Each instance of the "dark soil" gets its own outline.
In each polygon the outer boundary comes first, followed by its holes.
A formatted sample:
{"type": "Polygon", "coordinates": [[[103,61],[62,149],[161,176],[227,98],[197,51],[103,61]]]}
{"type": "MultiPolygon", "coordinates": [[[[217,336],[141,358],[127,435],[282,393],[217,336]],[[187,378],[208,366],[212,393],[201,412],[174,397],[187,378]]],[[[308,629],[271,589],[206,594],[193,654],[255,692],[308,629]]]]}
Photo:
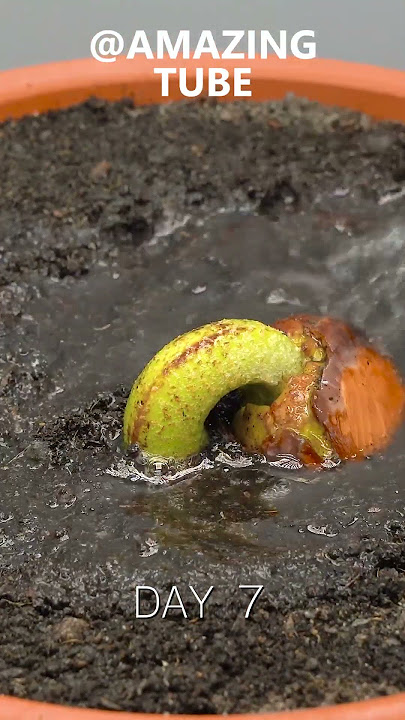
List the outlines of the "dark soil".
{"type": "Polygon", "coordinates": [[[294,312],[333,312],[360,326],[393,355],[403,373],[405,213],[405,127],[374,123],[367,117],[289,99],[282,103],[220,105],[208,102],[147,108],[93,101],[69,110],[0,125],[0,633],[0,693],[85,706],[146,711],[214,713],[292,708],[358,699],[404,691],[405,593],[405,432],[401,432],[386,456],[313,476],[284,466],[264,466],[256,457],[250,462],[236,446],[213,446],[186,482],[154,486],[140,478],[136,455],[121,448],[122,413],[132,380],[155,351],[179,332],[222,317],[252,317],[269,322],[294,312]],[[136,586],[149,585],[161,593],[161,611],[151,619],[136,618],[136,586]],[[178,609],[161,615],[173,585],[178,585],[187,617],[178,609]],[[265,586],[248,619],[244,617],[250,593],[238,585],[257,584],[265,586]],[[201,596],[214,585],[202,620],[189,585],[201,596]]]}

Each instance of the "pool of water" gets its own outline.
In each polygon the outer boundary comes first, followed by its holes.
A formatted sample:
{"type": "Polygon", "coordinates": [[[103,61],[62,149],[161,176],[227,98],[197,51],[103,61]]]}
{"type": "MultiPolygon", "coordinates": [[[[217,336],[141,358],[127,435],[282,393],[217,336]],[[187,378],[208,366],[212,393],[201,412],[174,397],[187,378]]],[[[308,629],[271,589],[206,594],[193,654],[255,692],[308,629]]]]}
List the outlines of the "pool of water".
{"type": "Polygon", "coordinates": [[[181,226],[165,237],[155,238],[138,249],[121,248],[114,267],[99,265],[83,279],[51,284],[30,306],[14,339],[33,364],[46,368],[45,390],[35,401],[28,395],[18,448],[8,445],[0,478],[3,502],[0,517],[0,542],[4,561],[18,564],[32,557],[77,568],[89,562],[121,566],[128,573],[141,573],[147,568],[176,570],[180,555],[190,563],[245,561],[258,562],[296,552],[329,552],[365,535],[378,539],[404,517],[405,458],[403,429],[385,455],[360,463],[348,463],[320,473],[292,467],[284,457],[271,464],[243,453],[235,444],[220,443],[182,468],[182,475],[172,477],[178,469],[143,465],[131,454],[123,451],[118,430],[111,439],[112,453],[96,454],[91,447],[79,451],[79,462],[52,465],[47,457],[32,452],[34,433],[57,417],[94,403],[98,392],[111,393],[111,404],[116,403],[115,390],[120,383],[129,391],[131,383],[152,355],[175,336],[197,326],[223,318],[252,318],[268,323],[295,313],[333,314],[357,325],[391,354],[405,375],[403,332],[405,297],[405,217],[392,209],[394,203],[360,212],[336,198],[327,208],[314,206],[312,214],[287,214],[274,223],[264,216],[239,213],[224,213],[181,226]]]}

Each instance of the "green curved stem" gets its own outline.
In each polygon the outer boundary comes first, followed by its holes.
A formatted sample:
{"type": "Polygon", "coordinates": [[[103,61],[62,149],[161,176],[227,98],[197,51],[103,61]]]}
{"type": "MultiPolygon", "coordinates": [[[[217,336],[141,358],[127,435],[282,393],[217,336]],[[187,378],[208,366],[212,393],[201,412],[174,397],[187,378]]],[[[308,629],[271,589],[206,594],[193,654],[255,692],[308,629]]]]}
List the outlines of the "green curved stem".
{"type": "Polygon", "coordinates": [[[204,424],[209,413],[223,396],[236,389],[250,384],[263,386],[274,392],[289,377],[300,372],[304,363],[304,355],[298,346],[282,332],[259,322],[248,320],[221,320],[191,331],[175,339],[158,352],[145,368],[134,383],[126,408],[124,418],[124,441],[128,445],[137,443],[146,452],[168,458],[183,459],[201,451],[207,443],[208,439],[204,424]]]}

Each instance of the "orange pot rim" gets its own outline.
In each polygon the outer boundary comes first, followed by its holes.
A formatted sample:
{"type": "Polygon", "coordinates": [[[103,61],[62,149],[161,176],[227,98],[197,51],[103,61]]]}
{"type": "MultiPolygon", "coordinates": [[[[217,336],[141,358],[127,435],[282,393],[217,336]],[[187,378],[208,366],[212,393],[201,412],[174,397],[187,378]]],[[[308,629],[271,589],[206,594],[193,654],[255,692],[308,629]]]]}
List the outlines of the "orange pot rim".
{"type": "MultiPolygon", "coordinates": [[[[154,73],[154,68],[168,67],[194,69],[202,66],[206,78],[209,67],[223,67],[231,73],[236,66],[251,69],[252,100],[281,99],[289,92],[324,104],[350,108],[369,114],[377,119],[405,122],[405,71],[328,59],[301,60],[291,56],[284,61],[277,58],[233,61],[221,61],[208,59],[175,61],[169,59],[152,61],[141,57],[132,61],[121,57],[112,63],[103,63],[90,58],[26,67],[0,72],[0,121],[62,108],[81,102],[93,95],[115,101],[129,96],[137,104],[159,103],[183,99],[176,84],[171,81],[169,98],[161,98],[161,77],[154,73]]],[[[220,100],[234,100],[232,94],[220,100]]]]}
{"type": "MultiPolygon", "coordinates": [[[[0,73],[0,121],[65,108],[84,101],[93,96],[115,101],[129,96],[138,105],[166,102],[183,99],[176,85],[171,82],[169,98],[161,98],[161,77],[154,73],[154,68],[170,67],[203,68],[206,82],[209,67],[222,67],[231,72],[236,67],[250,68],[252,96],[243,100],[259,100],[282,99],[289,93],[325,104],[364,112],[378,119],[405,123],[405,72],[397,70],[328,59],[300,60],[295,58],[239,61],[214,61],[210,59],[173,61],[169,60],[151,61],[141,57],[133,61],[120,58],[112,63],[101,63],[91,58],[14,69],[0,73]]],[[[264,714],[232,714],[232,720],[405,720],[405,692],[364,701],[332,706],[264,714]]],[[[0,720],[165,720],[166,716],[162,714],[128,713],[63,706],[0,695],[0,720]]],[[[171,720],[219,720],[217,715],[171,715],[171,720]]],[[[234,100],[231,94],[219,100],[234,100]]]]}
{"type": "MultiPolygon", "coordinates": [[[[248,714],[234,714],[230,716],[231,720],[404,720],[405,714],[405,693],[358,702],[322,707],[272,713],[248,714]]],[[[0,695],[0,720],[167,720],[168,715],[158,714],[138,713],[70,707],[0,695]]],[[[182,715],[174,714],[169,716],[171,720],[217,720],[225,716],[217,715],[182,715]]]]}

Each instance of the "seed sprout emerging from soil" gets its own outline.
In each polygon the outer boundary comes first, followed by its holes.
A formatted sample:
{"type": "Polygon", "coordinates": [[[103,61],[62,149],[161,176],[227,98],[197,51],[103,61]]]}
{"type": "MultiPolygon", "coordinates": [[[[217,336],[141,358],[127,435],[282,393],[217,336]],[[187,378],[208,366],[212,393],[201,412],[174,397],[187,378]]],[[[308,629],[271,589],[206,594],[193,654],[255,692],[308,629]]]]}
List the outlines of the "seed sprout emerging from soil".
{"type": "Polygon", "coordinates": [[[231,433],[246,451],[263,454],[269,459],[282,455],[294,456],[306,466],[327,467],[339,460],[361,459],[384,450],[402,421],[405,403],[405,388],[391,359],[377,351],[361,334],[341,321],[329,317],[297,316],[276,322],[274,327],[252,320],[225,320],[211,323],[177,337],[156,354],[135,381],[124,413],[124,440],[127,445],[137,444],[143,452],[181,461],[201,452],[208,444],[207,418],[222,398],[237,390],[240,400],[231,422],[231,433]]]}

